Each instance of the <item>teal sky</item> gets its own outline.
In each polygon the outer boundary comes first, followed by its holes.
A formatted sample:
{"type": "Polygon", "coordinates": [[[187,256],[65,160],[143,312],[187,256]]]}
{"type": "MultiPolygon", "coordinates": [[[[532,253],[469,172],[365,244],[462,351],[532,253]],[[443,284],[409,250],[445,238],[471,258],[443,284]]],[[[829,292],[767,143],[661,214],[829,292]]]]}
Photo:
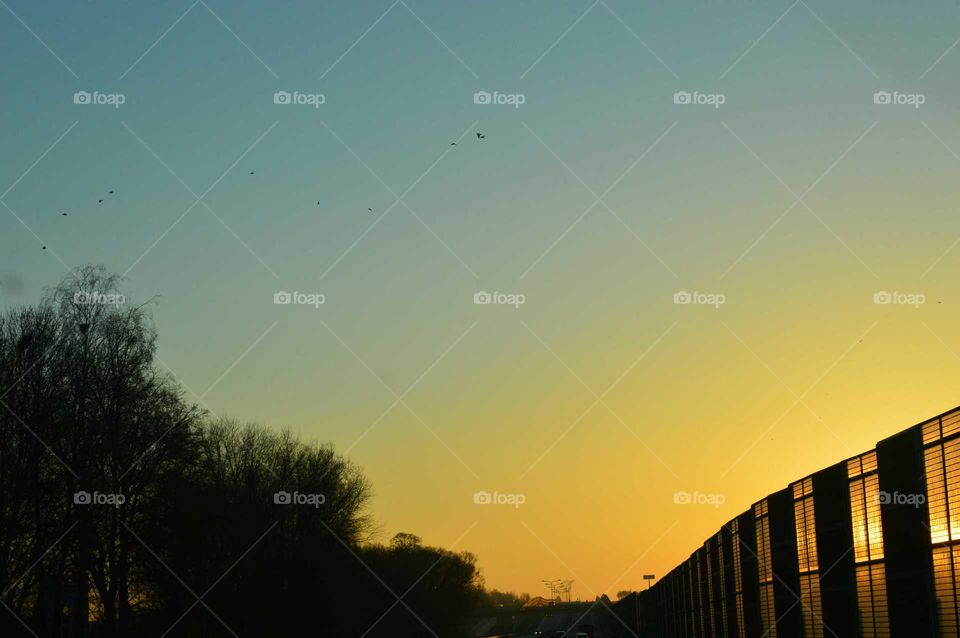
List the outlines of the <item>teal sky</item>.
{"type": "Polygon", "coordinates": [[[0,289],[0,308],[34,302],[73,267],[94,262],[127,276],[125,291],[137,302],[155,296],[161,361],[212,410],[333,442],[363,466],[376,490],[373,508],[386,536],[405,530],[478,554],[490,586],[537,592],[542,577],[576,577],[581,597],[634,584],[641,571],[664,573],[728,519],[774,488],[869,447],[882,437],[959,403],[957,196],[960,143],[960,10],[955,3],[857,2],[437,2],[38,2],[3,0],[0,7],[0,201],[0,282],[20,279],[23,290],[0,289]],[[477,490],[524,493],[527,502],[515,512],[477,508],[471,498],[477,490]],[[723,508],[677,510],[670,496],[679,489],[725,493],[723,508]],[[673,304],[680,290],[721,293],[728,302],[718,309],[673,304]],[[877,290],[924,294],[921,308],[875,305],[877,290]],[[473,304],[479,290],[524,294],[521,308],[473,304]],[[280,290],[324,294],[321,308],[273,304],[280,290]],[[524,95],[522,107],[474,104],[477,90],[524,95]],[[122,107],[74,104],[77,90],[125,96],[122,107]],[[276,91],[325,95],[321,107],[274,104],[276,91]],[[674,104],[676,91],[724,95],[722,107],[674,104]],[[876,91],[924,95],[923,106],[874,104],[876,91]]]}

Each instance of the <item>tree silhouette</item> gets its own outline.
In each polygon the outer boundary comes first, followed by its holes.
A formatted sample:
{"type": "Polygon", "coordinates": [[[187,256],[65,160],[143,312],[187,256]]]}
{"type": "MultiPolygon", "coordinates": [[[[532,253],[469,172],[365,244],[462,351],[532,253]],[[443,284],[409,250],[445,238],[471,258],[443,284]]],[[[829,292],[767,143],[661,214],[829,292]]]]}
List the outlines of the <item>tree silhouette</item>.
{"type": "Polygon", "coordinates": [[[467,552],[457,553],[445,549],[421,545],[420,538],[412,534],[400,533],[395,536],[389,546],[373,545],[365,548],[362,557],[372,575],[368,578],[364,589],[372,592],[368,599],[370,608],[376,614],[368,621],[373,624],[369,636],[421,637],[432,633],[441,638],[463,636],[467,628],[466,622],[481,603],[483,595],[483,582],[476,565],[476,557],[467,552]],[[395,604],[394,594],[402,598],[402,604],[395,604]]]}
{"type": "Polygon", "coordinates": [[[415,534],[397,534],[389,546],[371,544],[372,521],[366,511],[371,489],[360,470],[328,445],[308,445],[289,433],[213,417],[187,402],[175,379],[155,366],[157,337],[146,305],[127,304],[115,275],[88,265],[45,294],[39,305],[0,312],[0,636],[125,638],[129,636],[278,636],[320,632],[326,635],[459,636],[482,595],[482,584],[474,555],[425,546],[415,534]]]}

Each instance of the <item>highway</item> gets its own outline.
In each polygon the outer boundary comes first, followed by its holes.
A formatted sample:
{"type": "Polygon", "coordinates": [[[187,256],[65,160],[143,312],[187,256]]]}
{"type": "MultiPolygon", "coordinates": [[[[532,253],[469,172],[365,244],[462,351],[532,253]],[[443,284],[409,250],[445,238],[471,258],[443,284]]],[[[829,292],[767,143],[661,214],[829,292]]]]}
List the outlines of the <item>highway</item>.
{"type": "Polygon", "coordinates": [[[584,614],[575,610],[571,610],[558,613],[549,613],[543,617],[534,634],[530,634],[528,638],[560,638],[558,632],[563,632],[564,638],[575,638],[581,626],[586,625],[591,625],[595,628],[593,632],[592,638],[607,638],[606,634],[599,633],[597,628],[598,620],[596,610],[592,610],[584,614]]]}
{"type": "Polygon", "coordinates": [[[499,618],[500,622],[494,623],[492,617],[476,629],[472,636],[485,636],[489,638],[574,638],[582,631],[581,627],[593,629],[589,634],[592,638],[636,638],[632,631],[620,621],[613,611],[587,602],[559,607],[548,607],[536,609],[528,609],[519,614],[507,614],[499,618]]]}

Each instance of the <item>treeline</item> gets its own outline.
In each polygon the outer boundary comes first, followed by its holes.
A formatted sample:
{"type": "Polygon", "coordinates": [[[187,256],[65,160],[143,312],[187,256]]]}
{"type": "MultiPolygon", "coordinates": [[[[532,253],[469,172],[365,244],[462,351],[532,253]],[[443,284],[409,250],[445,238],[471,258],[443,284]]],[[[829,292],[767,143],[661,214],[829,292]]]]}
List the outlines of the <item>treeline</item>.
{"type": "Polygon", "coordinates": [[[493,613],[503,610],[520,610],[531,598],[530,594],[526,593],[517,594],[512,592],[504,592],[494,589],[486,591],[483,610],[493,613]]]}
{"type": "Polygon", "coordinates": [[[329,636],[461,636],[484,595],[474,556],[425,546],[414,535],[399,534],[389,546],[370,544],[373,523],[366,512],[371,489],[360,470],[328,446],[310,446],[289,434],[215,418],[190,403],[177,383],[155,363],[156,335],[146,307],[126,303],[115,277],[98,267],[85,267],[46,294],[40,304],[0,313],[0,636],[195,637],[324,635],[329,636]]]}

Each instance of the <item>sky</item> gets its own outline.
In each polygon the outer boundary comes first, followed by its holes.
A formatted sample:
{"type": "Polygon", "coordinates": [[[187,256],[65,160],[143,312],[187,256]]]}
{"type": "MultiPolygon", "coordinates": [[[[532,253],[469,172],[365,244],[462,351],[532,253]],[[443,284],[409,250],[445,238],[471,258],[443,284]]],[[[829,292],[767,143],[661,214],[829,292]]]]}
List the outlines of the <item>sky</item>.
{"type": "Polygon", "coordinates": [[[160,361],[209,411],[331,442],[360,466],[371,481],[380,541],[400,531],[477,556],[489,588],[545,594],[542,579],[574,579],[574,598],[640,587],[642,574],[664,575],[732,517],[787,483],[872,447],[877,440],[960,404],[960,294],[960,228],[955,187],[960,170],[960,10],[953,3],[851,2],[630,3],[619,0],[488,1],[390,0],[268,3],[239,0],[56,3],[0,1],[0,283],[0,309],[34,302],[73,268],[94,262],[122,275],[130,302],[153,298],[160,361]]]}

